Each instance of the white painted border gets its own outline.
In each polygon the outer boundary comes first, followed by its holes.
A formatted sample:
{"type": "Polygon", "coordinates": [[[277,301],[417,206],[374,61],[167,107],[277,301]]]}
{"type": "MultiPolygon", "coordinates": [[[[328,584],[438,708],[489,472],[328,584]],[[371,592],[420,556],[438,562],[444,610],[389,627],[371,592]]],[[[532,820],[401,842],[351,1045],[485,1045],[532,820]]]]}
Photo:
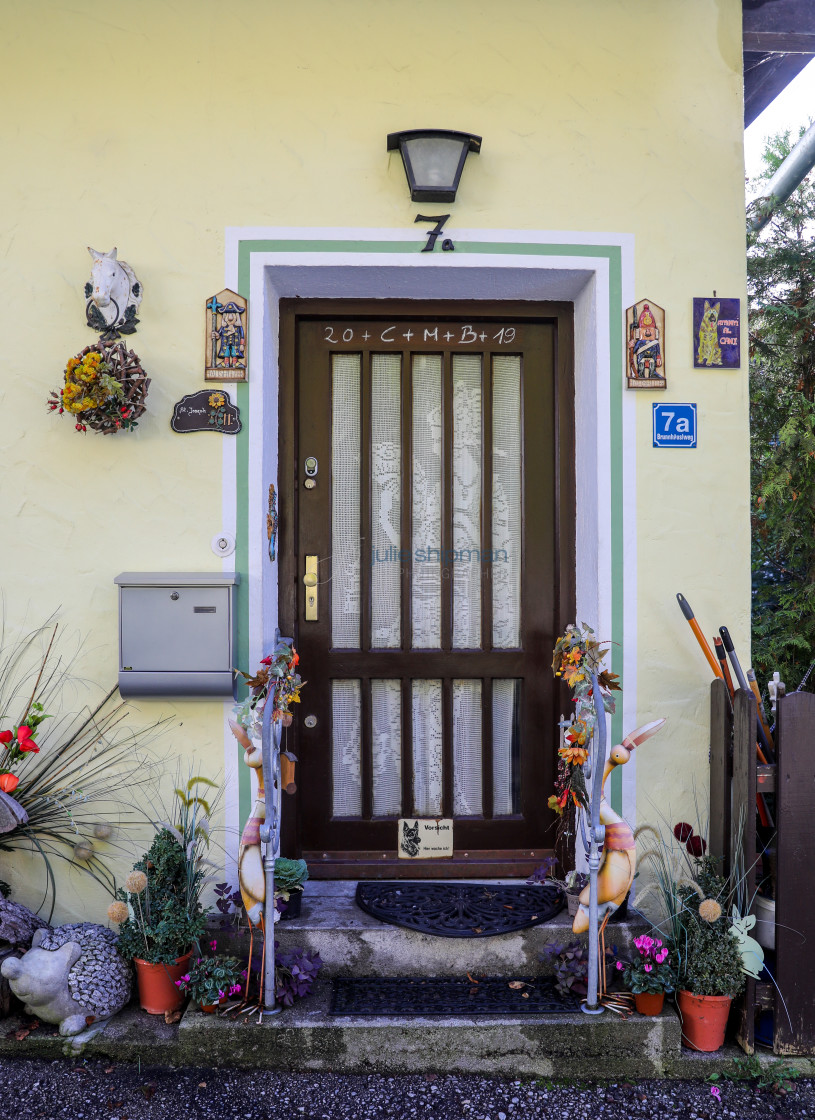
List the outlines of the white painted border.
{"type": "MultiPolygon", "coordinates": [[[[464,251],[457,254],[386,253],[366,248],[366,242],[417,242],[417,230],[265,227],[227,227],[225,285],[237,291],[240,242],[249,240],[266,242],[349,241],[359,247],[352,251],[307,251],[298,245],[293,251],[254,252],[250,261],[249,384],[249,658],[252,665],[264,654],[263,635],[275,632],[278,568],[263,563],[265,536],[265,495],[270,482],[277,482],[277,433],[279,302],[281,298],[407,298],[567,300],[575,305],[575,347],[576,417],[581,436],[581,468],[577,499],[577,621],[591,621],[601,638],[611,634],[610,416],[608,291],[608,261],[603,257],[497,254],[464,251]],[[443,291],[433,282],[444,277],[443,291]]],[[[637,641],[635,405],[631,395],[624,392],[622,415],[623,464],[624,608],[624,665],[623,724],[626,731],[636,726],[637,641]]],[[[563,245],[614,245],[621,249],[623,308],[634,301],[634,235],[571,231],[455,230],[455,239],[461,248],[468,243],[563,245]]],[[[236,441],[224,441],[223,527],[236,524],[236,441]]],[[[225,728],[228,830],[237,839],[237,758],[231,733],[225,728]]],[[[623,771],[623,811],[630,820],[636,819],[636,755],[623,771]]]]}

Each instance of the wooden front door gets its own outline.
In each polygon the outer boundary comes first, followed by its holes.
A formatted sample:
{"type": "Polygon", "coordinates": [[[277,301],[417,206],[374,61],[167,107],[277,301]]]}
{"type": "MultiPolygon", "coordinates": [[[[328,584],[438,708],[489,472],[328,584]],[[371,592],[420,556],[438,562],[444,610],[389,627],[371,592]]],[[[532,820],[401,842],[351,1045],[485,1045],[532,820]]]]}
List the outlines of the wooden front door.
{"type": "Polygon", "coordinates": [[[296,827],[284,836],[287,848],[300,850],[317,876],[524,874],[553,844],[552,815],[546,806],[556,767],[557,692],[550,669],[553,641],[572,615],[574,530],[571,343],[571,309],[549,305],[497,305],[311,304],[290,301],[282,314],[280,612],[282,632],[295,634],[306,686],[296,720],[299,785],[296,827]],[[398,818],[453,818],[455,858],[446,860],[398,860],[398,818]]]}

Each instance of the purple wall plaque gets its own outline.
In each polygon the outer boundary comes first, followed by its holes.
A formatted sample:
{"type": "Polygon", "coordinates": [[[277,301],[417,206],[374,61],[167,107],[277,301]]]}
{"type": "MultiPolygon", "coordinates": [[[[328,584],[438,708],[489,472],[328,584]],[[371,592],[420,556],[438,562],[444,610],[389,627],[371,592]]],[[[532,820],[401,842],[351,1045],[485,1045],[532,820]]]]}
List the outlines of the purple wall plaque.
{"type": "Polygon", "coordinates": [[[740,300],[714,297],[693,297],[693,363],[695,368],[735,369],[740,367],[740,300]]]}

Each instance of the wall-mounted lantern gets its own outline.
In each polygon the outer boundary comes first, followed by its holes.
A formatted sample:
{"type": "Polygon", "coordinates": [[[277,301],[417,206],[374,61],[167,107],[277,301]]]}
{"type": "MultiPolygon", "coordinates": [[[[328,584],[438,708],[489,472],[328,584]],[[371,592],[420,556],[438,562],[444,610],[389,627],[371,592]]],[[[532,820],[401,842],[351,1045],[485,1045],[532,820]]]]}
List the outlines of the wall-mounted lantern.
{"type": "Polygon", "coordinates": [[[413,201],[454,202],[468,152],[480,152],[482,138],[472,134],[449,130],[429,129],[417,129],[388,134],[386,147],[390,151],[400,149],[413,201]]]}

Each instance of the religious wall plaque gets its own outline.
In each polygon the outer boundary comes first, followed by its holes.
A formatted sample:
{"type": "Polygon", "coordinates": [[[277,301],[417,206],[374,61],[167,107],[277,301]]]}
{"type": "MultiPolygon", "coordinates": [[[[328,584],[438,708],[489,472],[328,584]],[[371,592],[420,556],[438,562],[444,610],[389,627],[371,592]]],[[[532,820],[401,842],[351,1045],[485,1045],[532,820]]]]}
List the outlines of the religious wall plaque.
{"type": "Polygon", "coordinates": [[[235,292],[227,289],[207,299],[205,321],[205,366],[204,381],[245,381],[247,377],[247,354],[248,310],[247,301],[235,292]]]}
{"type": "Polygon", "coordinates": [[[740,300],[736,298],[717,298],[693,297],[693,365],[697,368],[740,369],[740,300]]]}
{"type": "Polygon", "coordinates": [[[207,431],[225,434],[236,434],[242,430],[239,409],[231,401],[228,393],[219,390],[207,389],[185,396],[175,404],[171,421],[172,430],[178,433],[183,433],[207,431]]]}
{"type": "Polygon", "coordinates": [[[403,859],[418,859],[451,858],[453,854],[453,819],[420,819],[399,819],[398,856],[403,859]]]}

